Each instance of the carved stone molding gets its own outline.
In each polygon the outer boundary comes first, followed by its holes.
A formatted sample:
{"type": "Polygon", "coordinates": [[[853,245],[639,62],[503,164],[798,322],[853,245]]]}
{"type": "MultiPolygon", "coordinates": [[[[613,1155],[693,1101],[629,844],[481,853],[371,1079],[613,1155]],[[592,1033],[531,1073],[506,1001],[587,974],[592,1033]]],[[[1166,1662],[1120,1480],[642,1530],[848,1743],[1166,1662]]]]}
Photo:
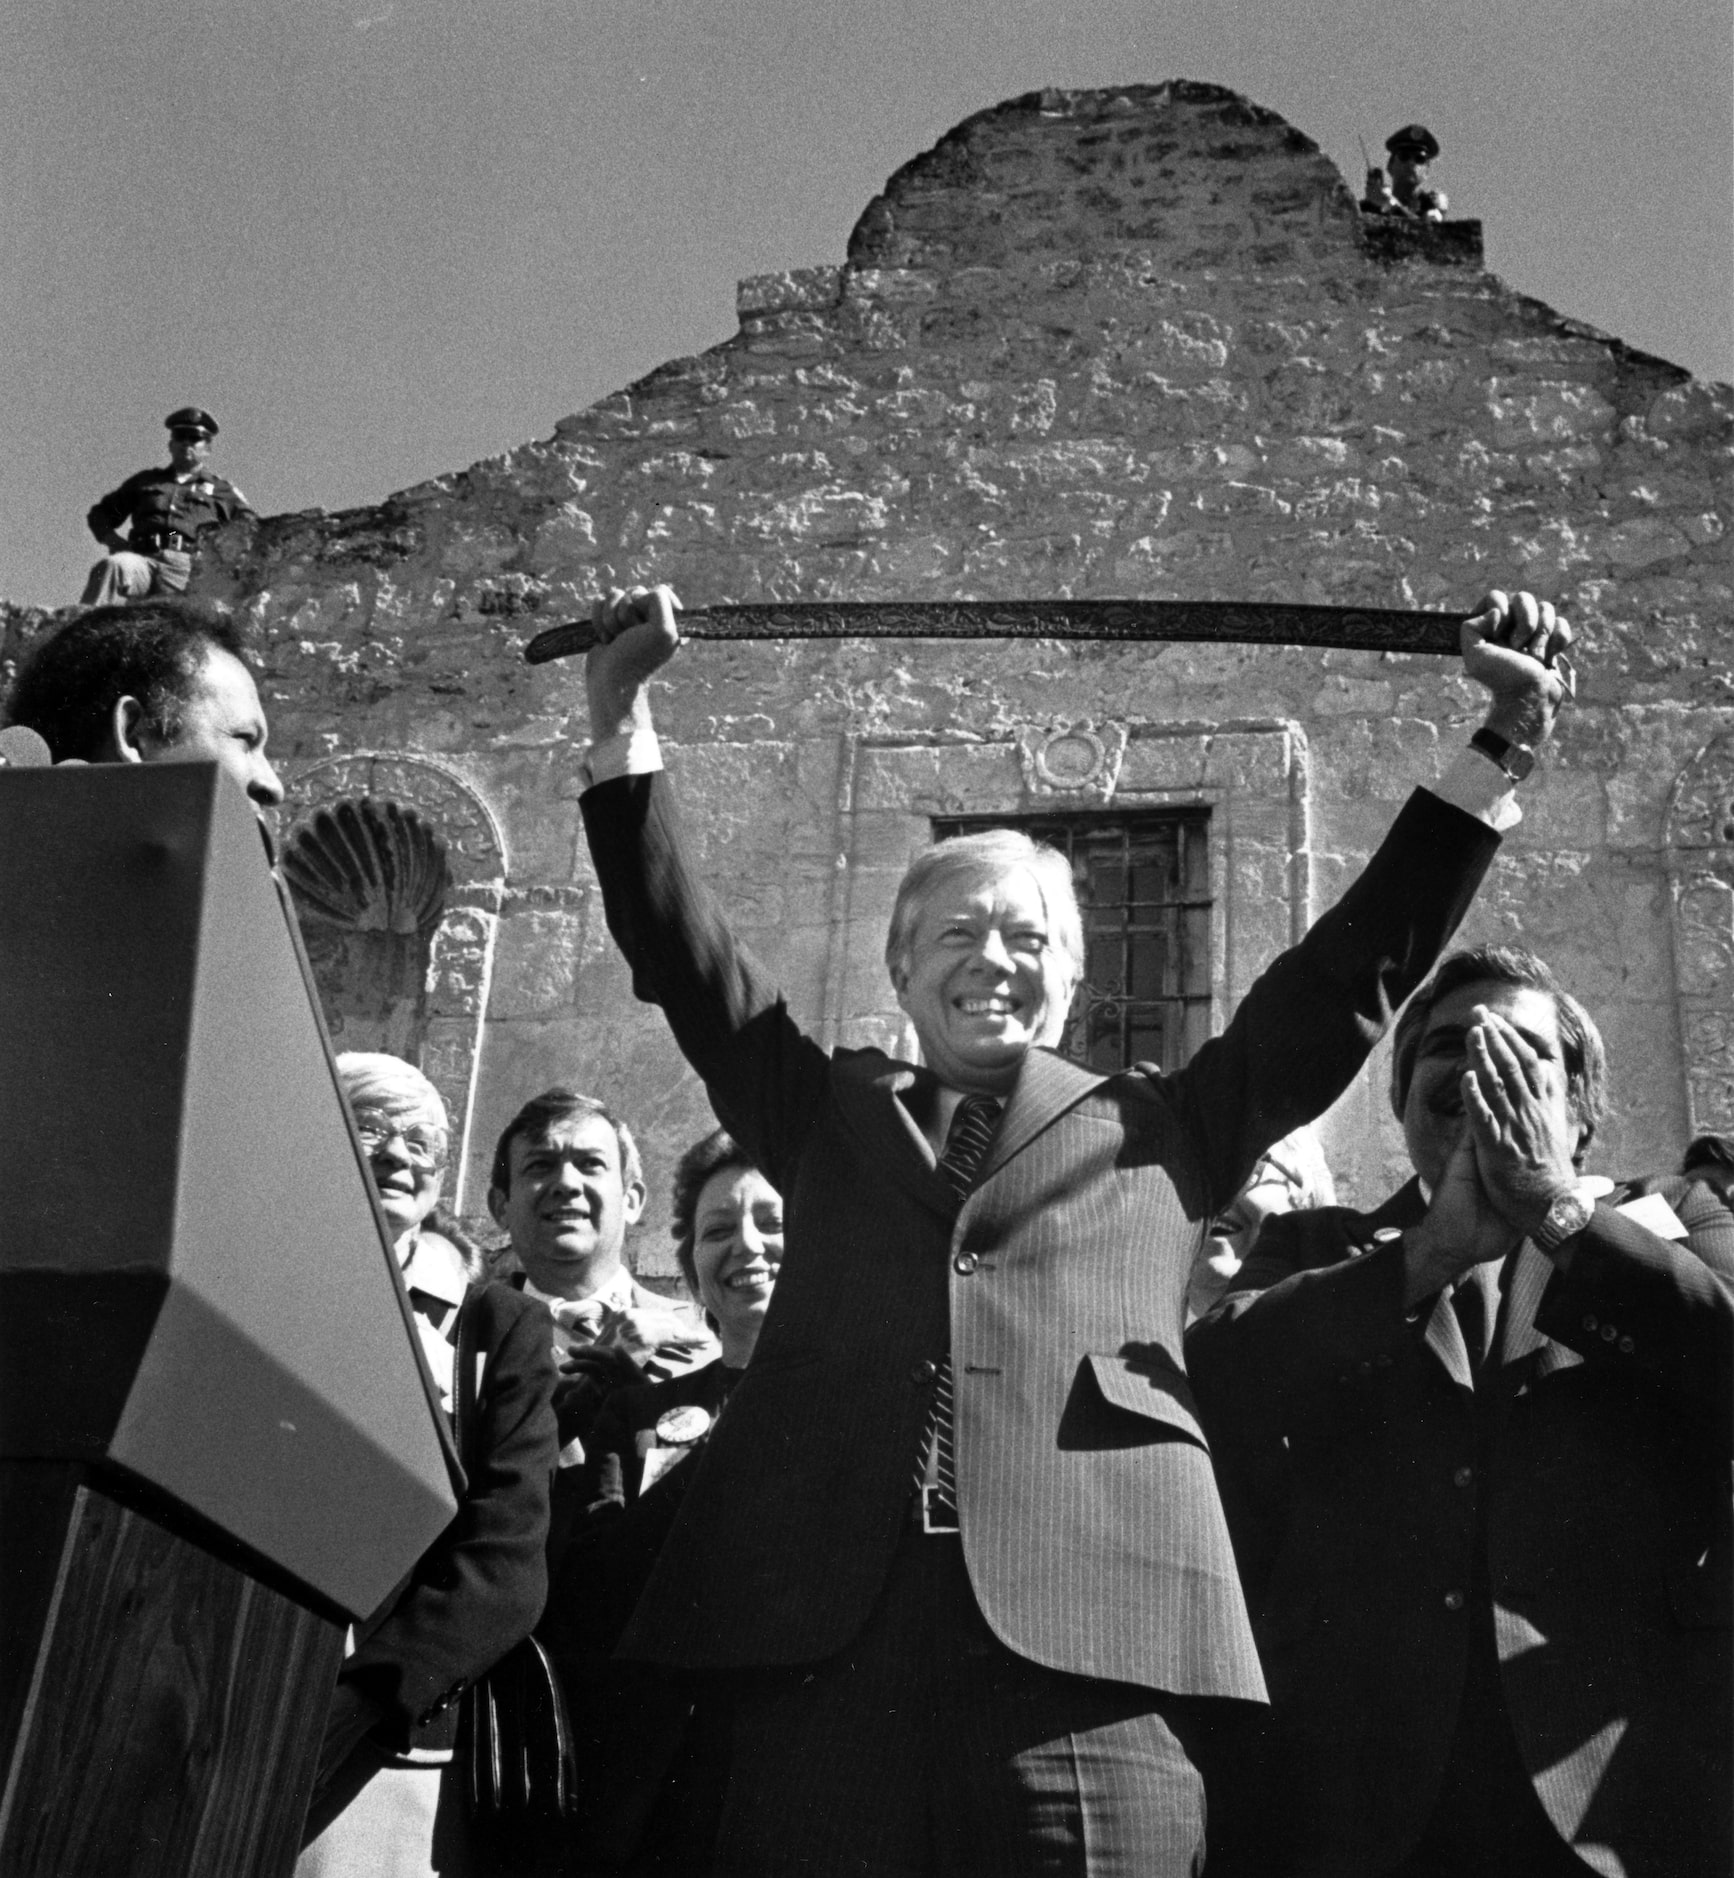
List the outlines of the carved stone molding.
{"type": "Polygon", "coordinates": [[[451,1205],[464,1212],[482,1032],[493,968],[507,864],[505,845],[494,813],[464,780],[435,761],[408,753],[366,752],[290,768],[281,838],[285,876],[316,922],[416,935],[425,940],[415,1054],[446,1102],[457,1149],[451,1205]]]}
{"type": "Polygon", "coordinates": [[[1713,738],[1682,770],[1672,792],[1664,836],[1669,867],[1677,1000],[1690,1126],[1695,1131],[1734,1133],[1734,731],[1713,738]]]}
{"type": "Polygon", "coordinates": [[[1026,726],[1018,731],[1017,741],[1026,792],[1032,796],[1052,796],[1105,803],[1112,799],[1126,749],[1128,731],[1125,723],[1084,719],[1044,727],[1026,726]]]}
{"type": "Polygon", "coordinates": [[[474,889],[502,888],[507,869],[505,842],[497,821],[483,800],[455,773],[428,758],[396,753],[361,753],[292,767],[287,778],[289,818],[281,830],[285,846],[319,810],[345,798],[392,801],[418,812],[444,843],[454,898],[466,904],[490,904],[490,896],[474,889]]]}
{"type": "Polygon", "coordinates": [[[356,929],[410,934],[433,928],[443,912],[449,880],[445,843],[422,815],[396,801],[345,797],[310,814],[284,848],[282,870],[304,914],[356,929]]]}

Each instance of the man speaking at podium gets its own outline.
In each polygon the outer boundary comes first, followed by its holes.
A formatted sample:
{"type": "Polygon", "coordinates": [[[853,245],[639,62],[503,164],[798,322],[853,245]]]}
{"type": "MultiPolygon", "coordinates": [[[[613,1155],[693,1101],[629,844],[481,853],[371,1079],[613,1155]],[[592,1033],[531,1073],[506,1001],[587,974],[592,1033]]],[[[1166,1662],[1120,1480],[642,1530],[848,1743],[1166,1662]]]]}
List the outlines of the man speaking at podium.
{"type": "Polygon", "coordinates": [[[34,730],[47,742],[54,762],[206,760],[217,762],[261,811],[279,806],[285,791],[265,752],[269,732],[238,622],[204,603],[179,599],[160,599],[90,610],[57,631],[31,653],[8,700],[8,721],[34,730]]]}
{"type": "Polygon", "coordinates": [[[1515,811],[1510,796],[1566,691],[1552,658],[1571,636],[1550,606],[1495,593],[1463,628],[1464,671],[1493,694],[1487,722],[1435,787],[1416,790],[1359,880],[1247,993],[1226,1030],[1173,1075],[1147,1065],[1102,1078],[1054,1051],[1082,968],[1081,920],[1066,860],[1007,829],[938,846],[915,860],[897,893],[886,954],[895,993],[921,1044],[920,1067],[871,1050],[825,1051],[798,1028],[772,978],[739,946],[685,851],[651,724],[645,685],[679,644],[674,599],[666,588],[600,600],[587,677],[593,738],[583,813],[608,917],[641,999],[660,1005],[719,1116],[788,1201],[785,1264],[752,1366],[731,1397],[620,1650],[624,1656],[741,1675],[719,1867],[732,1878],[1064,1874],[1181,1878],[1202,1868],[1205,1824],[1196,1752],[1211,1699],[1263,1700],[1264,1686],[1180,1352],[1188,1276],[1210,1223],[1270,1144],[1335,1101],[1457,924],[1515,811]]]}

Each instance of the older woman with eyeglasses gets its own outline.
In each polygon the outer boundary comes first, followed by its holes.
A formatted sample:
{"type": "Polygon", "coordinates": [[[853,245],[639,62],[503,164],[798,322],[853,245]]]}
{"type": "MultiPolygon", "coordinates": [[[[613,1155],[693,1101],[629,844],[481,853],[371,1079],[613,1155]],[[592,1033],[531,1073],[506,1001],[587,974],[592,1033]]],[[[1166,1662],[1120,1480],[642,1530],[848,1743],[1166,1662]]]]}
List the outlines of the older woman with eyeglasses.
{"type": "Polygon", "coordinates": [[[455,1412],[457,1349],[473,1350],[478,1371],[471,1423],[458,1431],[468,1483],[456,1517],[385,1606],[357,1627],[332,1700],[297,1878],[424,1878],[466,1878],[486,1870],[461,1813],[451,1763],[456,1695],[529,1633],[545,1602],[549,1492],[558,1448],[552,1404],[554,1376],[542,1307],[506,1285],[472,1282],[463,1245],[434,1223],[450,1145],[445,1108],[435,1088],[419,1070],[388,1055],[348,1053],[336,1061],[410,1297],[423,1347],[448,1414],[455,1412]]]}

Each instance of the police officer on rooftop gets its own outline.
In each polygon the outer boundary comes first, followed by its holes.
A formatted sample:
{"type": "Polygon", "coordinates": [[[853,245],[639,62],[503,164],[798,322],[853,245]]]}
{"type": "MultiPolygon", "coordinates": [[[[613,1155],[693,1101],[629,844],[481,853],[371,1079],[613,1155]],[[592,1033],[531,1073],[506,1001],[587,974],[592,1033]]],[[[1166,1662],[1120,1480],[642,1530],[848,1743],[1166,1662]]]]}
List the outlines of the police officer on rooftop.
{"type": "Polygon", "coordinates": [[[200,534],[242,515],[252,517],[255,513],[239,489],[207,468],[212,442],[220,427],[209,413],[191,405],[172,412],[165,421],[170,434],[170,465],[140,471],[101,499],[88,511],[88,527],[109,552],[92,567],[80,604],[101,606],[187,588],[200,534]]]}
{"type": "Polygon", "coordinates": [[[1449,206],[1445,192],[1428,187],[1428,166],[1441,154],[1438,140],[1426,126],[1417,123],[1403,126],[1386,140],[1391,191],[1400,208],[1418,219],[1433,221],[1442,220],[1449,206]]]}

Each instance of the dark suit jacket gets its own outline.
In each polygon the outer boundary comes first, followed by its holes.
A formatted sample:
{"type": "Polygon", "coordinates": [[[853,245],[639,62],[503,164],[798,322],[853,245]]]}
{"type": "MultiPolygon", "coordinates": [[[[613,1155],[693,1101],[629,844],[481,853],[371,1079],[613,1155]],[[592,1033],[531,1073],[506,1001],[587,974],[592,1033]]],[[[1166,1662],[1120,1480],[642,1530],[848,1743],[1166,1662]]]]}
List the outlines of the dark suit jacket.
{"type": "Polygon", "coordinates": [[[467,1487],[455,1517],[414,1568],[407,1582],[357,1632],[357,1647],[342,1667],[333,1722],[359,1700],[385,1718],[378,1732],[387,1745],[405,1746],[412,1732],[440,1724],[461,1690],[529,1632],[543,1608],[547,1584],[545,1560],[550,1485],[557,1453],[552,1397],[554,1381],[546,1311],[511,1288],[490,1282],[471,1291],[463,1308],[476,1313],[476,1347],[483,1360],[475,1441],[466,1443],[467,1487]]]}
{"type": "Polygon", "coordinates": [[[1221,1474],[1273,1705],[1267,1741],[1224,1800],[1265,1800],[1263,1828],[1277,1840],[1252,1867],[1260,1873],[1383,1873],[1412,1849],[1437,1799],[1465,1686],[1476,1589],[1491,1602],[1505,1705],[1537,1794],[1560,1833],[1594,1869],[1635,1878],[1710,1878],[1729,1869],[1731,1618],[1729,1450],[1734,1424],[1734,1220],[1709,1188],[1673,1178],[1652,1182],[1691,1233],[1684,1244],[1659,1238],[1613,1210],[1635,1187],[1599,1204],[1565,1274],[1528,1246],[1507,1264],[1501,1342],[1475,1390],[1456,1314],[1447,1297],[1407,1319],[1394,1229],[1417,1222],[1425,1207],[1414,1182],[1371,1216],[1334,1208],[1270,1219],[1232,1293],[1188,1334],[1188,1354],[1221,1474]]]}
{"type": "Polygon", "coordinates": [[[635,1859],[668,1856],[670,1845],[693,1850],[692,1869],[708,1869],[707,1850],[715,1828],[714,1808],[725,1775],[724,1732],[692,1720],[705,1693],[663,1670],[613,1657],[697,1467],[697,1453],[688,1453],[641,1492],[644,1469],[639,1437],[672,1408],[699,1406],[715,1417],[737,1375],[717,1360],[665,1380],[617,1389],[606,1398],[586,1437],[587,1459],[581,1468],[565,1469],[557,1493],[574,1493],[588,1503],[550,1554],[550,1596],[537,1634],[548,1649],[568,1699],[578,1752],[579,1798],[571,1845],[578,1869],[633,1869],[635,1859]]]}
{"type": "Polygon", "coordinates": [[[923,1073],[873,1050],[826,1052],[797,1028],[772,983],[736,944],[681,847],[664,778],[627,777],[591,788],[582,801],[610,927],[632,967],[638,996],[661,1005],[722,1120],[784,1195],[787,1255],[755,1354],[699,1464],[622,1650],[668,1664],[720,1668],[815,1661],[843,1648],[867,1619],[905,1526],[913,1469],[940,1359],[952,1351],[962,1543],[973,1590],[991,1627],[1014,1652],[1053,1668],[1171,1691],[1259,1698],[1262,1686],[1211,1469],[1180,1355],[1186,1280],[1206,1227],[1269,1143],[1330,1104],[1453,930],[1497,844],[1487,827],[1423,791],[1414,796],[1360,882],[1250,989],[1228,1030],[1172,1077],[1148,1068],[1104,1080],[1045,1050],[1028,1057],[972,1193],[959,1211],[902,1101],[923,1073]]]}

